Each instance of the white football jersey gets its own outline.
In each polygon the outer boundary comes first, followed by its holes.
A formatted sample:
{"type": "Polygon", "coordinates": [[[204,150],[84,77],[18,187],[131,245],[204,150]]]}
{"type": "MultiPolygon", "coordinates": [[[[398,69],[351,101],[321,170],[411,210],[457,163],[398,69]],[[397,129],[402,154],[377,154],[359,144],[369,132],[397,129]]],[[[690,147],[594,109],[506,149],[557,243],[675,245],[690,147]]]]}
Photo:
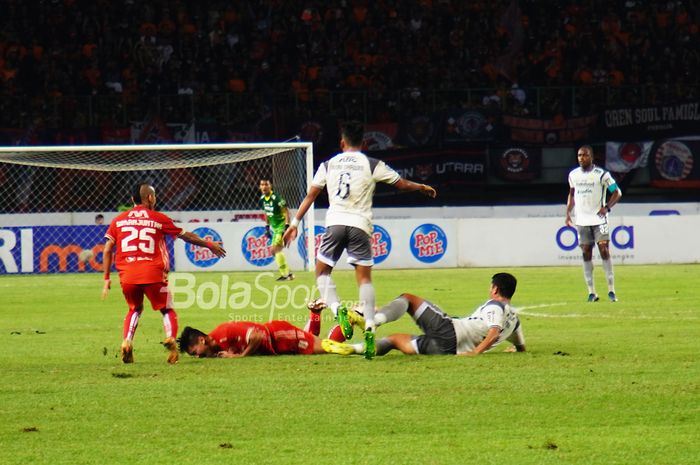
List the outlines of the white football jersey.
{"type": "Polygon", "coordinates": [[[327,187],[329,202],[329,207],[326,217],[325,226],[340,225],[357,227],[365,231],[368,235],[372,235],[372,201],[377,181],[392,184],[399,181],[400,175],[382,161],[368,157],[360,152],[343,152],[322,163],[313,178],[312,185],[319,188],[327,187]]]}
{"type": "Polygon", "coordinates": [[[499,337],[492,347],[507,339],[518,345],[524,345],[524,337],[522,333],[517,315],[510,305],[494,300],[489,300],[468,317],[452,319],[457,339],[457,353],[471,351],[482,342],[491,327],[497,327],[501,329],[499,337]]]}
{"type": "Polygon", "coordinates": [[[597,166],[593,165],[591,170],[585,171],[580,167],[570,171],[568,179],[570,188],[574,188],[574,221],[577,226],[593,226],[607,223],[607,214],[603,217],[598,216],[598,212],[602,207],[606,205],[606,192],[610,186],[615,185],[615,181],[609,172],[597,166]]]}

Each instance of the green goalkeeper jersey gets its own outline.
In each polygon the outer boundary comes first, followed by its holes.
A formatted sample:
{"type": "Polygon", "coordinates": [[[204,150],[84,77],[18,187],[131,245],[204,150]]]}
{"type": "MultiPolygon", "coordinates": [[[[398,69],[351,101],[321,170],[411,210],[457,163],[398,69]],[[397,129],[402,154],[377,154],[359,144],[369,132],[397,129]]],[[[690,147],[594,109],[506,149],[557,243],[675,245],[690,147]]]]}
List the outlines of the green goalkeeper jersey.
{"type": "Polygon", "coordinates": [[[268,197],[261,195],[259,203],[261,209],[265,212],[270,226],[273,230],[284,229],[286,221],[284,211],[287,206],[285,199],[281,195],[271,192],[270,196],[268,197]]]}

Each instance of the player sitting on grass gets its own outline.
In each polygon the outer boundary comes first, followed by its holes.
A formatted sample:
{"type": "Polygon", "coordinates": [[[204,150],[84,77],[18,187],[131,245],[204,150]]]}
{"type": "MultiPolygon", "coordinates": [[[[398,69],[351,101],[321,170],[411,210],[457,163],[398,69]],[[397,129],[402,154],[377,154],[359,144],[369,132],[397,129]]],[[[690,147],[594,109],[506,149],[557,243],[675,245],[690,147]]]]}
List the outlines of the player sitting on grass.
{"type": "Polygon", "coordinates": [[[323,348],[321,339],[311,333],[301,329],[286,321],[280,320],[273,320],[263,324],[248,321],[236,322],[229,322],[221,324],[208,334],[191,327],[185,327],[179,339],[179,350],[198,357],[219,357],[228,358],[243,357],[251,355],[284,355],[288,354],[307,355],[329,353],[323,348]]]}
{"type": "MultiPolygon", "coordinates": [[[[468,317],[454,318],[447,315],[436,305],[420,297],[410,294],[403,294],[379,310],[375,315],[375,322],[378,326],[398,319],[407,311],[425,334],[418,336],[403,334],[393,334],[378,341],[376,345],[377,355],[383,355],[394,349],[398,349],[405,354],[418,354],[433,355],[440,354],[479,355],[506,339],[514,345],[509,351],[525,352],[525,341],[520,321],[510,305],[510,301],[516,289],[517,281],[513,275],[506,273],[497,273],[492,278],[489,294],[489,300],[468,317]]],[[[363,344],[347,344],[325,339],[322,345],[327,351],[343,355],[360,354],[364,353],[363,344]]],[[[348,310],[348,317],[351,323],[361,327],[364,323],[362,316],[352,310],[348,310]]]]}

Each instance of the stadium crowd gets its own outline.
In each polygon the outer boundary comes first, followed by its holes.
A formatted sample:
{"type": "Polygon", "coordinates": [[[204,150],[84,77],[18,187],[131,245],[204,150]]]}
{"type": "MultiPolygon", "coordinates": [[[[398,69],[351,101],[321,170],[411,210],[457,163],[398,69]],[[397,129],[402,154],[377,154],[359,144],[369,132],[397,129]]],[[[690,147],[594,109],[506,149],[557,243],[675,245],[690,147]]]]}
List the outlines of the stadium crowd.
{"type": "MultiPolygon", "coordinates": [[[[115,95],[127,103],[159,95],[190,95],[228,93],[257,96],[260,107],[286,103],[278,96],[292,96],[295,102],[308,102],[312,110],[321,110],[329,92],[363,91],[389,112],[395,107],[397,90],[419,110],[428,91],[445,91],[448,102],[450,90],[470,88],[495,89],[469,103],[525,114],[533,108],[526,91],[536,86],[579,86],[611,88],[654,84],[644,98],[658,101],[692,97],[687,86],[698,82],[693,70],[700,66],[699,48],[700,0],[682,0],[665,2],[590,0],[547,2],[531,0],[466,1],[448,0],[307,0],[303,1],[253,0],[248,2],[176,0],[46,0],[40,1],[0,0],[0,97],[25,97],[37,104],[50,98],[74,95],[115,95]]],[[[638,92],[623,95],[627,102],[640,98],[638,92]]],[[[598,94],[583,95],[582,102],[598,94]]]]}

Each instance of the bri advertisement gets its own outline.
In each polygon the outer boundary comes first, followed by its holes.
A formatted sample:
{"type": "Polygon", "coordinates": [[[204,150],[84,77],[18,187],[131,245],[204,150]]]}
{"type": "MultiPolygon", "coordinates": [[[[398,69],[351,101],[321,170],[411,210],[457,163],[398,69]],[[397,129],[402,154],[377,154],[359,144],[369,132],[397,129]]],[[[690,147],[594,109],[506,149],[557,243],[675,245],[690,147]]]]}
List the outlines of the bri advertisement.
{"type": "MultiPolygon", "coordinates": [[[[85,225],[83,226],[54,226],[12,227],[0,229],[0,274],[29,273],[63,273],[86,272],[102,272],[103,262],[104,235],[107,229],[107,225],[85,225]]],[[[167,241],[169,253],[173,256],[173,248],[172,241],[167,241]]]]}

